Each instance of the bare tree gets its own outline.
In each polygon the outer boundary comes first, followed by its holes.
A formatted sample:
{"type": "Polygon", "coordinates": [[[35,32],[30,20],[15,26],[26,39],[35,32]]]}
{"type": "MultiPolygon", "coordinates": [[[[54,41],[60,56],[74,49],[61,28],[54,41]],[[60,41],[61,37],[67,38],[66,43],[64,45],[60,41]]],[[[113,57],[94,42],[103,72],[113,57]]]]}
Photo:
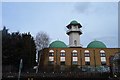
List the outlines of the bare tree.
{"type": "MultiPolygon", "coordinates": [[[[38,32],[35,39],[37,40],[35,40],[36,42],[37,52],[43,49],[44,48],[48,47],[50,40],[50,39],[47,33],[43,32],[38,32]]],[[[36,70],[36,74],[38,72],[39,66],[41,55],[41,53],[37,53],[37,57],[36,55],[38,61],[36,62],[38,62],[36,70]]]]}
{"type": "Polygon", "coordinates": [[[50,40],[50,38],[47,33],[43,32],[38,32],[36,36],[36,44],[37,50],[40,50],[44,48],[48,47],[50,40]]]}

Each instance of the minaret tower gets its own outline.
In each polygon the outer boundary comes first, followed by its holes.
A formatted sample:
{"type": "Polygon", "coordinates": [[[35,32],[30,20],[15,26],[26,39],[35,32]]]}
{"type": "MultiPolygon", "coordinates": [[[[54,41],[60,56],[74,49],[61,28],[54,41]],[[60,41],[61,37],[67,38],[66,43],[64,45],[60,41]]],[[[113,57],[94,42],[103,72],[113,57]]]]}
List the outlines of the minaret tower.
{"type": "Polygon", "coordinates": [[[81,29],[80,28],[82,27],[81,24],[74,20],[72,21],[71,21],[69,25],[66,26],[68,29],[66,33],[69,37],[69,47],[82,47],[80,43],[80,36],[82,33],[81,29]]]}

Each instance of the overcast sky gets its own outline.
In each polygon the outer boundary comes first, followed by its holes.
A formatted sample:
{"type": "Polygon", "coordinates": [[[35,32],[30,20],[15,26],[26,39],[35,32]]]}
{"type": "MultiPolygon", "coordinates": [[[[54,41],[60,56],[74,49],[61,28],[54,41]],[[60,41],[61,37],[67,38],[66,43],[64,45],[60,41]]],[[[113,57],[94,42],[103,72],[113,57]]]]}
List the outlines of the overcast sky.
{"type": "MultiPolygon", "coordinates": [[[[118,3],[116,2],[76,2],[78,3],[72,2],[62,2],[64,3],[58,2],[34,2],[18,2],[20,3],[15,2],[11,2],[5,3],[6,2],[2,3],[2,25],[7,27],[11,33],[12,32],[18,31],[22,33],[25,32],[29,32],[35,37],[38,32],[41,31],[47,32],[51,39],[51,42],[59,39],[59,40],[63,41],[68,45],[69,42],[68,37],[66,34],[66,25],[67,25],[73,20],[75,20],[78,21],[82,26],[81,30],[82,28],[83,33],[80,38],[80,43],[85,47],[92,41],[96,39],[105,43],[107,47],[113,48],[118,47],[118,3]]],[[[1,30],[2,28],[2,27],[0,28],[1,30]]]]}

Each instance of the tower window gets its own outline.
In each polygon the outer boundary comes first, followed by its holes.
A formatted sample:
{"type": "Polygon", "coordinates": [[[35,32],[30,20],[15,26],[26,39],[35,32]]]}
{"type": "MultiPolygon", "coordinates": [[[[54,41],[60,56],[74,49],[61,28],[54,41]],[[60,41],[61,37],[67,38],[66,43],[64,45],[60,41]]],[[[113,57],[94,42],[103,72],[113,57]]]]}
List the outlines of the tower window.
{"type": "Polygon", "coordinates": [[[77,46],[77,40],[74,40],[74,45],[77,46]]]}

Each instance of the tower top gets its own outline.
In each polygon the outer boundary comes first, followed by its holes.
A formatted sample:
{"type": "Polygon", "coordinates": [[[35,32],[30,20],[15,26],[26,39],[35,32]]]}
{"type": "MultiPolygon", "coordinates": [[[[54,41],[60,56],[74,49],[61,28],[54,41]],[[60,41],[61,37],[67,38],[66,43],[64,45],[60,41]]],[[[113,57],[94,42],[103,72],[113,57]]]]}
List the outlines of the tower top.
{"type": "Polygon", "coordinates": [[[80,23],[79,24],[76,20],[72,20],[74,21],[71,21],[69,25],[65,26],[68,28],[72,27],[70,26],[72,25],[76,26],[77,24],[79,29],[80,28],[82,27],[80,23]]]}

